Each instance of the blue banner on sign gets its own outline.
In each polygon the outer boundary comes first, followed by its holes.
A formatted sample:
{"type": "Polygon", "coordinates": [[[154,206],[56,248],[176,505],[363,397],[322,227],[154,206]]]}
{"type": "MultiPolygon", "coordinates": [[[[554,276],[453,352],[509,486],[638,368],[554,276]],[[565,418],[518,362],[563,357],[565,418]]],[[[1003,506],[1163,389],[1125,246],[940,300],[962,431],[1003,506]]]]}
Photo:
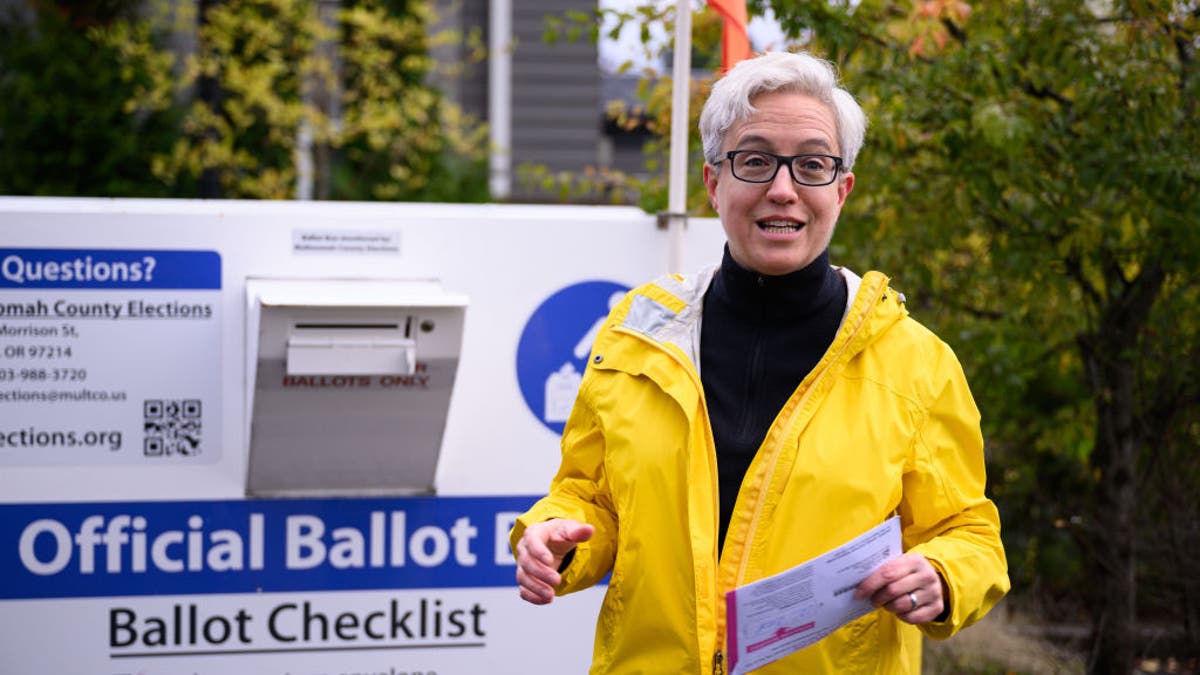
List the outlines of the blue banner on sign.
{"type": "Polygon", "coordinates": [[[221,289],[221,256],[215,251],[85,249],[0,249],[0,288],[137,289],[221,289]]]}
{"type": "Polygon", "coordinates": [[[515,585],[515,566],[506,540],[514,519],[537,499],[532,497],[401,498],[38,504],[0,505],[0,599],[417,588],[501,587],[515,585]]]}
{"type": "Polygon", "coordinates": [[[560,435],[574,403],[594,338],[609,312],[631,288],[620,284],[603,281],[588,281],[566,287],[556,292],[539,305],[525,325],[518,345],[517,364],[518,383],[525,401],[531,412],[548,428],[560,435]]]}

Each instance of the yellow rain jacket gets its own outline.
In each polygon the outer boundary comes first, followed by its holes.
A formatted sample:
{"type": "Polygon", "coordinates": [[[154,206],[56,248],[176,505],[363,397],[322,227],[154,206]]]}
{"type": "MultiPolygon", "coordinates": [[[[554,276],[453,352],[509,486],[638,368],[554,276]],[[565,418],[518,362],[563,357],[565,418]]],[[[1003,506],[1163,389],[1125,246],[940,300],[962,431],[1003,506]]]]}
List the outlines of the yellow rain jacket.
{"type": "Polygon", "coordinates": [[[927,557],[948,584],[948,620],[913,628],[885,610],[875,610],[814,644],[755,672],[765,674],[828,673],[920,673],[921,633],[943,639],[981,618],[1009,588],[997,510],[984,494],[985,472],[978,412],[957,359],[947,345],[907,315],[902,296],[889,288],[886,276],[873,271],[861,279],[844,269],[850,305],[831,347],[778,413],[744,479],[719,559],[717,550],[718,508],[716,455],[698,368],[702,300],[715,268],[694,277],[669,276],[631,291],[613,311],[597,339],[562,441],[563,461],[547,495],[519,518],[511,534],[513,549],[528,524],[562,516],[594,525],[594,538],[576,548],[557,594],[588,588],[612,573],[597,623],[591,672],[617,675],[723,673],[725,643],[724,594],[731,589],[790,568],[842,544],[899,513],[904,549],[927,557]]]}

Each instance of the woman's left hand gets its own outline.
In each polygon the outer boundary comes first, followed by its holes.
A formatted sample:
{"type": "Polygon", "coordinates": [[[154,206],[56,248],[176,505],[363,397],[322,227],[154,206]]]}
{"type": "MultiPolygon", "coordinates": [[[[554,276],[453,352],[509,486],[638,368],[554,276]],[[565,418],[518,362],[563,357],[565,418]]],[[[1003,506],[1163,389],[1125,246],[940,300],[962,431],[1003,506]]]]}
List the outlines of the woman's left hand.
{"type": "Polygon", "coordinates": [[[920,624],[932,621],[941,615],[945,606],[943,582],[939,574],[924,556],[914,553],[908,553],[891,560],[875,571],[856,588],[855,599],[869,598],[873,605],[891,612],[904,622],[912,624],[920,624]]]}

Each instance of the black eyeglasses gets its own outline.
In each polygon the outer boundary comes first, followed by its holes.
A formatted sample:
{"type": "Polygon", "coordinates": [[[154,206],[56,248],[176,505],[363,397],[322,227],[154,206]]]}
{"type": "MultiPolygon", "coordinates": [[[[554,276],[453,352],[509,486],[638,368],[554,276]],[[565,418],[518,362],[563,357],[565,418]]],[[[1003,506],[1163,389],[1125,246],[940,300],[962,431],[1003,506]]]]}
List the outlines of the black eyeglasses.
{"type": "Polygon", "coordinates": [[[757,150],[733,150],[726,153],[725,157],[729,160],[732,174],[739,180],[751,183],[771,183],[782,166],[787,166],[792,178],[795,183],[806,186],[824,186],[834,182],[843,164],[843,158],[825,154],[813,153],[785,156],[757,150]]]}

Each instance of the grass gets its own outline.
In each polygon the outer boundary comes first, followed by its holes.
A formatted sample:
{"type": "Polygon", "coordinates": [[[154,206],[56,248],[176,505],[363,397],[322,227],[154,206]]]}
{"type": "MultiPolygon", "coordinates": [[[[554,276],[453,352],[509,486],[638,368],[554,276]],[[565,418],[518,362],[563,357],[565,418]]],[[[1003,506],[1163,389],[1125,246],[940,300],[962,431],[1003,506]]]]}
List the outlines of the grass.
{"type": "Polygon", "coordinates": [[[947,640],[941,641],[925,640],[922,673],[926,675],[1074,675],[1085,673],[1083,657],[1051,642],[1017,632],[1013,625],[1020,621],[1020,617],[1009,617],[1004,607],[997,607],[978,623],[947,640]]]}

